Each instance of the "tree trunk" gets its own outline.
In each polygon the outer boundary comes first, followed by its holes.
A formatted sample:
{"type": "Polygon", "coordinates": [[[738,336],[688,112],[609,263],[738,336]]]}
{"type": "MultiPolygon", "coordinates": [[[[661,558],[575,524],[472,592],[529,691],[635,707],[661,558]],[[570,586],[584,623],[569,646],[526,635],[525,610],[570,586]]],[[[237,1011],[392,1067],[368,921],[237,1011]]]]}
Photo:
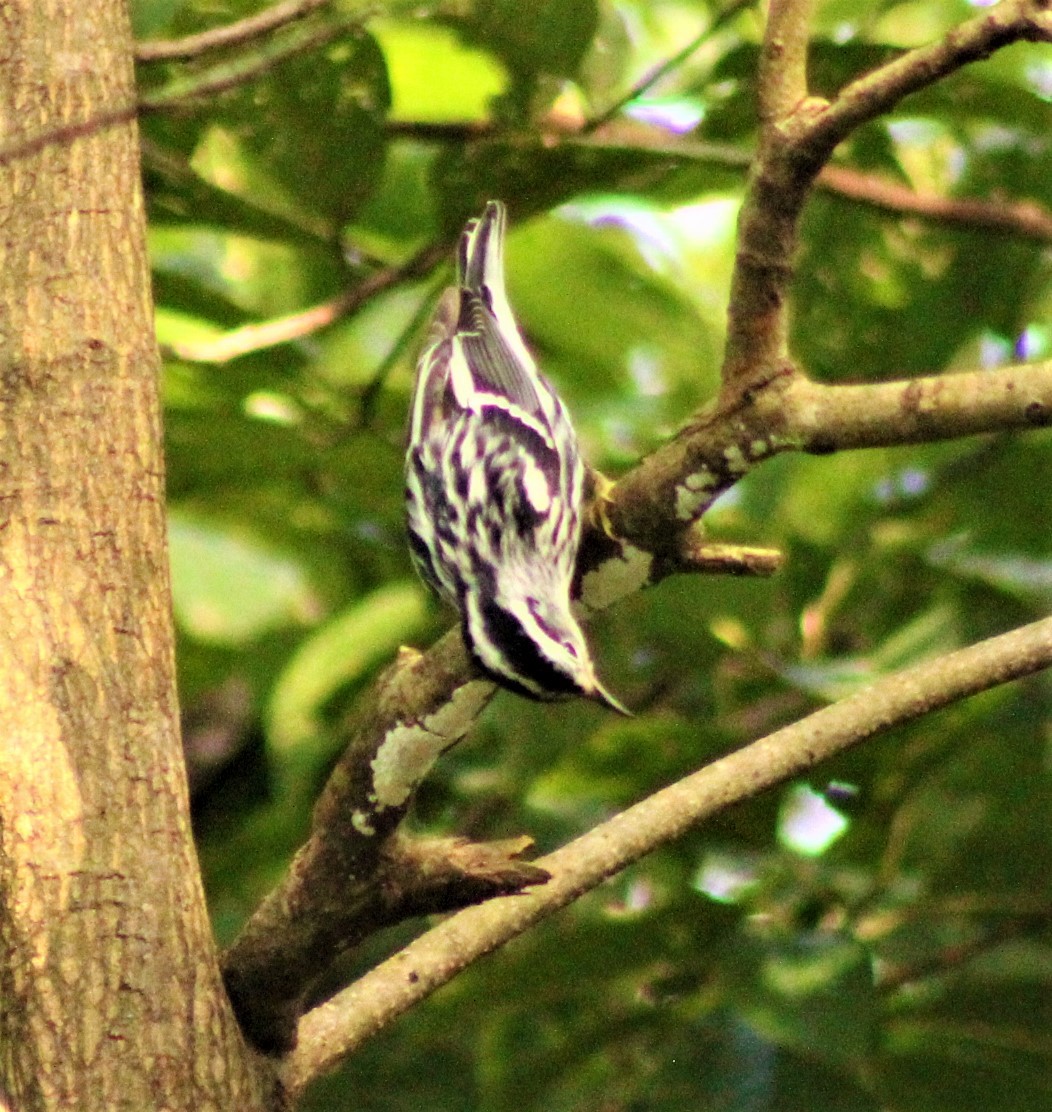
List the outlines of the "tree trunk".
{"type": "Polygon", "coordinates": [[[7,0],[0,8],[0,257],[0,964],[0,1107],[34,1110],[273,1109],[269,1067],[245,1049],[222,989],[191,837],[175,695],[155,342],[137,152],[130,29],[121,0],[7,0]]]}

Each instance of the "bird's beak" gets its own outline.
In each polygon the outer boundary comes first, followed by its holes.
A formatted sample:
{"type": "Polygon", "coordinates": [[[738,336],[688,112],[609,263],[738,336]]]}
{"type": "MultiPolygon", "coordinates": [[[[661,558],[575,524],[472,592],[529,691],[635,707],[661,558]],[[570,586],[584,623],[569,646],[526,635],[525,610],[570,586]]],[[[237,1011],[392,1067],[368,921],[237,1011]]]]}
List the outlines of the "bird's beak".
{"type": "Polygon", "coordinates": [[[593,689],[588,693],[588,697],[604,705],[625,717],[635,717],[632,713],[600,683],[598,679],[593,678],[593,689]]]}

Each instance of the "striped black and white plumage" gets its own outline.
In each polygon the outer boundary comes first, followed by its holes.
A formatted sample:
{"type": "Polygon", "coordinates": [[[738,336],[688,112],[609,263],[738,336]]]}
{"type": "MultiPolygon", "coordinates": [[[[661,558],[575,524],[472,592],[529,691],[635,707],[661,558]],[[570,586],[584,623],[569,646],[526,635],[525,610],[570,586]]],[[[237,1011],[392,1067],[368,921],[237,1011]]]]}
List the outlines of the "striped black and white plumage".
{"type": "Polygon", "coordinates": [[[532,698],[545,699],[574,694],[595,698],[622,712],[623,708],[599,683],[582,630],[570,610],[570,590],[580,538],[585,469],[569,414],[525,347],[506,298],[503,269],[504,205],[490,201],[481,218],[468,222],[459,244],[457,284],[444,292],[418,365],[406,460],[408,533],[413,560],[424,581],[459,610],[466,645],[483,671],[502,685],[532,698]]]}

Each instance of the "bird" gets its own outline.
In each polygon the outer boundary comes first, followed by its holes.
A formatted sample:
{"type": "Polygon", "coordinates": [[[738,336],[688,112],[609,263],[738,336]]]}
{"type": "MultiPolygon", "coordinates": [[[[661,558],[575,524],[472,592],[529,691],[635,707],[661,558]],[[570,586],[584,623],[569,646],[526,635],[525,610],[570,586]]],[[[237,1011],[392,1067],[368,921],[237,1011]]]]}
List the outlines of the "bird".
{"type": "Polygon", "coordinates": [[[576,695],[592,699],[624,715],[630,712],[600,683],[586,639],[571,607],[571,588],[583,523],[586,467],[569,412],[528,351],[507,299],[504,274],[505,205],[491,200],[480,216],[468,221],[458,242],[456,282],[441,295],[418,361],[410,414],[405,463],[407,533],[412,560],[423,581],[459,612],[463,641],[479,669],[498,684],[530,699],[545,701],[576,695]]]}

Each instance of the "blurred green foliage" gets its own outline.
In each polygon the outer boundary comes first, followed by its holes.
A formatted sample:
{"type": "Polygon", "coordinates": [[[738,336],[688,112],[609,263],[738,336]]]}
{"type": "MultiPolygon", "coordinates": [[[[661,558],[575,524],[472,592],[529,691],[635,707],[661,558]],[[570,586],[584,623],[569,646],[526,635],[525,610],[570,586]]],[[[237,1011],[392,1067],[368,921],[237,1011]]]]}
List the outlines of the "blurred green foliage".
{"type": "MultiPolygon", "coordinates": [[[[960,705],[846,754],[801,784],[740,807],[644,862],[466,975],[377,1039],[311,1096],[314,1110],[690,1109],[736,1112],[985,1109],[1018,1112],[1052,1108],[1052,858],[1049,767],[1052,685],[1041,677],[960,705]]],[[[759,16],[747,5],[620,114],[627,138],[600,150],[542,133],[542,119],[595,117],[713,22],[719,6],[699,0],[476,0],[370,6],[344,0],[314,22],[343,19],[350,29],[230,90],[146,116],[142,133],[161,341],[186,346],[311,308],[454,233],[492,195],[510,205],[509,289],[526,334],[571,406],[592,462],[616,475],[659,443],[716,390],[738,205],[753,139],[759,16]],[[689,130],[691,152],[674,156],[633,139],[644,122],[671,144],[689,130]]],[[[488,838],[529,831],[548,850],[661,785],[881,674],[1042,615],[1052,600],[1052,435],[1047,432],[818,458],[776,458],[749,476],[707,516],[713,535],[783,547],[787,569],[772,582],[678,579],[601,615],[590,629],[604,678],[639,714],[625,723],[586,705],[535,706],[500,694],[474,736],[442,763],[421,793],[415,826],[488,838]]],[[[395,283],[328,327],[220,364],[168,359],[165,382],[174,587],[189,765],[214,770],[196,781],[198,832],[218,931],[227,940],[281,871],[302,835],[356,695],[402,642],[424,646],[452,621],[414,581],[402,537],[401,435],[422,323],[449,264],[395,283]]],[[[1032,241],[899,218],[819,193],[806,209],[795,294],[794,351],[818,379],[864,382],[1052,355],[1052,271],[1048,249],[1032,241]]],[[[837,155],[844,164],[949,196],[1031,199],[1052,207],[1052,63],[1047,48],[1020,44],[904,102],[892,116],[862,128],[837,155]]],[[[965,0],[828,0],[816,15],[812,82],[822,93],[975,14],[965,0]]],[[[255,11],[245,0],[135,0],[138,33],[175,38],[255,11]]],[[[144,89],[210,72],[225,58],[142,66],[144,89]]],[[[342,970],[349,977],[400,945],[418,923],[371,941],[342,970]]]]}

